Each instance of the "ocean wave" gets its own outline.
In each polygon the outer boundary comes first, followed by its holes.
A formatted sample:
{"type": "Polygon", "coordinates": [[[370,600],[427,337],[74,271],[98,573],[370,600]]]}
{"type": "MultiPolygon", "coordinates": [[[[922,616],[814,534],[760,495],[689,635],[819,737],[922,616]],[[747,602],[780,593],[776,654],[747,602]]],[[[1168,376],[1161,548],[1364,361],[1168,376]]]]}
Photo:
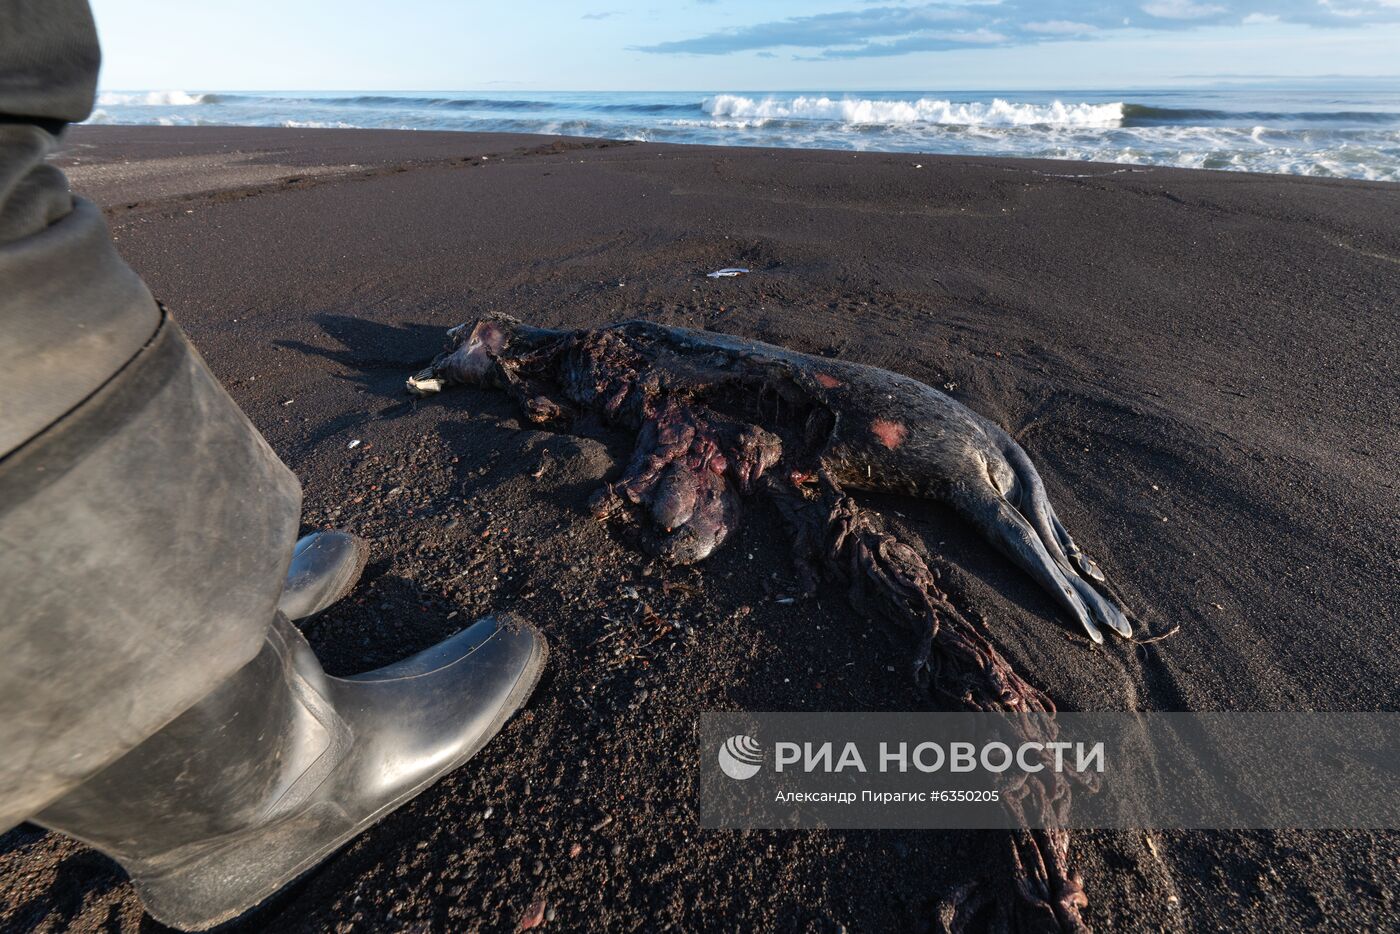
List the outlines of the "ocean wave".
{"type": "Polygon", "coordinates": [[[470,109],[520,111],[525,110],[545,110],[558,106],[552,102],[521,99],[430,97],[380,95],[358,95],[354,96],[306,99],[307,103],[316,104],[362,106],[402,106],[432,108],[470,109]]]}
{"type": "Polygon", "coordinates": [[[1118,126],[1123,119],[1123,104],[1119,102],[1097,104],[1053,102],[1049,104],[1014,103],[1000,98],[987,102],[954,102],[946,99],[888,100],[852,98],[802,97],[786,100],[769,97],[761,100],[737,95],[721,94],[705,100],[702,106],[705,112],[717,118],[753,119],[814,120],[860,125],[895,125],[928,124],[972,126],[984,125],[1015,126],[1050,125],[1093,127],[1118,126]]]}
{"type": "Polygon", "coordinates": [[[1123,105],[1123,126],[1186,125],[1204,123],[1232,123],[1238,125],[1269,123],[1290,123],[1305,124],[1328,123],[1370,124],[1383,125],[1400,123],[1400,114],[1381,111],[1238,111],[1198,108],[1175,108],[1130,103],[1123,105]]]}
{"type": "Polygon", "coordinates": [[[89,123],[379,128],[558,134],[663,142],[1072,159],[1400,181],[1400,96],[1285,93],[1266,98],[1259,94],[1119,92],[1096,103],[1089,92],[1059,92],[1069,99],[988,92],[958,99],[916,92],[873,94],[694,93],[654,94],[587,92],[511,94],[486,91],[388,92],[329,91],[205,92],[164,90],[102,92],[89,123]]]}
{"type": "Polygon", "coordinates": [[[707,119],[677,118],[662,121],[662,125],[670,127],[701,129],[754,129],[763,128],[771,130],[781,129],[785,125],[795,127],[802,125],[802,121],[778,121],[764,117],[727,119],[718,117],[707,119]]]}
{"type": "MultiPolygon", "coordinates": [[[[566,111],[582,109],[608,113],[654,114],[674,112],[695,112],[695,103],[673,103],[637,102],[598,104],[591,106],[565,100],[543,100],[514,98],[382,95],[370,94],[339,97],[299,98],[300,103],[336,106],[394,106],[494,111],[566,111]]],[[[267,98],[263,100],[285,101],[289,98],[267,98]]]]}
{"type": "Polygon", "coordinates": [[[367,94],[365,95],[304,97],[278,96],[259,97],[228,95],[222,100],[275,105],[293,104],[307,106],[370,108],[398,107],[402,108],[525,111],[553,109],[560,106],[551,102],[534,100],[433,96],[412,96],[367,94]]]}
{"type": "Polygon", "coordinates": [[[186,106],[205,104],[228,104],[282,106],[292,105],[342,107],[392,107],[502,110],[511,111],[552,109],[560,105],[549,101],[491,98],[373,94],[338,96],[311,96],[276,94],[190,93],[180,90],[137,92],[103,92],[98,97],[98,106],[151,107],[186,106]]]}
{"type": "Polygon", "coordinates": [[[124,106],[188,106],[218,102],[218,95],[192,94],[182,90],[164,90],[162,91],[128,92],[103,92],[98,95],[97,104],[101,107],[124,106]]]}
{"type": "Polygon", "coordinates": [[[605,104],[599,105],[594,109],[605,112],[648,114],[694,112],[697,106],[692,103],[634,103],[630,102],[621,104],[605,104]]]}

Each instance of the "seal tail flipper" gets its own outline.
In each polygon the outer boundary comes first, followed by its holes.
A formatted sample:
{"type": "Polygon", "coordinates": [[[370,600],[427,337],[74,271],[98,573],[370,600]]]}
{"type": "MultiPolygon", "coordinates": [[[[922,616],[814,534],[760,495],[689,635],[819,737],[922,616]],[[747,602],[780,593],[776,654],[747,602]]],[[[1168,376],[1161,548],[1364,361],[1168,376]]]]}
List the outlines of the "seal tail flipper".
{"type": "Polygon", "coordinates": [[[1100,582],[1105,582],[1106,578],[1104,573],[1096,562],[1078,548],[1049,504],[1047,499],[1046,506],[1049,512],[1049,516],[1057,537],[1068,556],[1085,576],[1100,582]]]}
{"type": "Polygon", "coordinates": [[[1120,635],[1131,638],[1131,626],[1122,610],[1087,581],[1085,577],[1100,581],[1105,579],[1098,565],[1079,549],[1055,514],[1048,498],[1042,478],[1024,450],[1001,429],[997,428],[991,435],[999,444],[1001,452],[1016,475],[1019,492],[1020,511],[1036,532],[1064,577],[1099,620],[1120,635]]]}
{"type": "Polygon", "coordinates": [[[1075,544],[1055,515],[1042,479],[1026,453],[1007,433],[997,428],[992,438],[1016,475],[1020,493],[1019,502],[1020,510],[1036,530],[1052,557],[1067,571],[1073,566],[1095,579],[1103,580],[1102,572],[1075,544]]]}
{"type": "Polygon", "coordinates": [[[1099,621],[1105,624],[1123,638],[1132,638],[1132,627],[1125,614],[1114,602],[1077,574],[1071,572],[1064,575],[1079,594],[1084,603],[1090,607],[1099,621]]]}
{"type": "Polygon", "coordinates": [[[1015,474],[1020,492],[1019,503],[1020,509],[1041,537],[1051,555],[1068,572],[1074,570],[1088,578],[1102,582],[1106,579],[1099,565],[1078,547],[1056,515],[1038,471],[1026,453],[1014,439],[997,424],[978,417],[996,447],[1006,460],[1015,474]]]}
{"type": "Polygon", "coordinates": [[[1082,589],[1071,583],[1069,578],[1075,575],[1063,573],[1036,531],[1016,509],[988,481],[975,480],[959,486],[950,498],[955,508],[978,528],[989,541],[1030,575],[1077,619],[1094,642],[1103,643],[1103,636],[1083,598],[1082,589]]]}

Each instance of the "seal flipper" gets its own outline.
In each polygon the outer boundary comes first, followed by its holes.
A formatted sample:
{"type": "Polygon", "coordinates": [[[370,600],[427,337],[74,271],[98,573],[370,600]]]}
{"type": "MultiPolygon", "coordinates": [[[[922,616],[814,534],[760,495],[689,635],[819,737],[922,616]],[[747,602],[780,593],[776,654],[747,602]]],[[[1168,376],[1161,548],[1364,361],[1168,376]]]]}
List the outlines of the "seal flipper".
{"type": "Polygon", "coordinates": [[[1020,512],[1039,538],[1046,553],[1056,565],[1065,581],[1070,585],[1099,622],[1125,638],[1132,638],[1132,628],[1125,614],[1114,602],[1096,589],[1085,577],[1102,582],[1106,577],[1097,564],[1080,550],[1054,512],[1041,477],[1025,451],[1000,427],[978,416],[989,437],[1015,474],[1020,512]]]}
{"type": "Polygon", "coordinates": [[[1082,574],[1094,580],[1102,582],[1106,580],[1105,574],[1097,564],[1076,545],[1051,507],[1050,517],[1054,530],[1070,560],[1074,562],[1082,574]]]}
{"type": "Polygon", "coordinates": [[[1098,621],[1106,625],[1120,636],[1132,639],[1132,630],[1131,625],[1123,611],[1110,599],[1102,594],[1086,580],[1071,572],[1064,575],[1066,580],[1075,588],[1081,599],[1093,612],[1098,621]]]}
{"type": "MultiPolygon", "coordinates": [[[[1039,536],[1026,520],[990,483],[974,481],[956,486],[949,500],[961,514],[975,525],[989,541],[1030,575],[1079,621],[1091,640],[1101,644],[1103,637],[1082,597],[1047,551],[1039,536]]],[[[1105,623],[1113,625],[1108,618],[1105,623]]]]}
{"type": "Polygon", "coordinates": [[[1050,502],[1042,479],[1034,464],[1021,446],[1001,426],[973,411],[974,418],[982,427],[995,448],[1005,459],[1015,476],[1019,494],[1017,504],[1019,509],[1039,535],[1050,554],[1067,574],[1079,573],[1088,578],[1102,582],[1106,578],[1100,567],[1079,548],[1058,518],[1050,502]]]}
{"type": "Polygon", "coordinates": [[[1038,472],[1023,449],[1004,432],[999,432],[1003,443],[1002,452],[1015,473],[1021,490],[1021,511],[1038,535],[1050,557],[1055,561],[1063,575],[1100,622],[1125,638],[1132,638],[1132,627],[1123,611],[1094,587],[1085,577],[1102,582],[1106,578],[1098,565],[1078,548],[1055,513],[1038,472]]]}

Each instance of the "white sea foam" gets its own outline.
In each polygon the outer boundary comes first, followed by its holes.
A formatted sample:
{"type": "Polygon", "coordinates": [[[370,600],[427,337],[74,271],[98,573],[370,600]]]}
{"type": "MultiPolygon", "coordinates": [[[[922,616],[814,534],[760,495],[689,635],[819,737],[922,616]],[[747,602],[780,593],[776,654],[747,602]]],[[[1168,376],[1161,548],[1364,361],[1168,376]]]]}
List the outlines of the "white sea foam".
{"type": "Polygon", "coordinates": [[[721,94],[705,100],[703,109],[714,117],[747,120],[817,120],[859,125],[892,125],[929,124],[968,126],[1018,126],[1051,125],[1086,127],[1110,127],[1119,125],[1123,118],[1123,104],[1119,102],[1098,104],[1053,102],[1047,105],[1009,102],[998,97],[988,102],[954,102],[946,99],[886,100],[852,98],[800,97],[789,100],[774,98],[756,99],[737,95],[721,94]]]}
{"type": "MultiPolygon", "coordinates": [[[[341,121],[323,121],[305,120],[283,119],[279,125],[285,128],[304,128],[317,129],[322,128],[355,129],[360,128],[358,125],[341,121]]],[[[400,127],[405,130],[409,127],[400,127]]]]}
{"type": "Polygon", "coordinates": [[[182,90],[165,90],[163,91],[129,92],[103,92],[98,95],[97,104],[102,107],[121,106],[188,106],[206,103],[206,94],[190,94],[182,90]]]}
{"type": "Polygon", "coordinates": [[[709,120],[701,120],[682,118],[669,119],[660,121],[663,125],[683,128],[728,129],[752,129],[764,127],[769,122],[769,118],[759,117],[744,119],[726,119],[717,117],[709,120]]]}

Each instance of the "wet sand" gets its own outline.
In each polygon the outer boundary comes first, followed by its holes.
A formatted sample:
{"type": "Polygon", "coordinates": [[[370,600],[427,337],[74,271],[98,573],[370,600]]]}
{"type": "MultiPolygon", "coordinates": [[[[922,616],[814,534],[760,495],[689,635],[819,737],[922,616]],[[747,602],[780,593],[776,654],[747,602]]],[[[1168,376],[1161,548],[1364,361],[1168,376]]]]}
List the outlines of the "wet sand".
{"type": "MultiPolygon", "coordinates": [[[[788,606],[797,579],[777,517],[755,504],[735,538],[698,569],[652,565],[626,530],[589,519],[586,498],[629,451],[623,437],[575,438],[525,428],[504,396],[472,389],[414,404],[402,381],[437,352],[445,328],[488,310],[555,327],[638,317],[732,333],[894,369],[938,387],[1008,428],[1036,461],[1064,523],[1107,573],[1144,637],[1180,630],[1160,642],[1092,647],[1034,586],[943,507],[884,496],[866,501],[957,569],[944,583],[970,616],[984,616],[1001,651],[1065,710],[1395,710],[1400,696],[1400,492],[1395,475],[1400,419],[1400,185],[1077,163],[632,144],[526,136],[322,130],[78,128],[59,162],[108,213],[119,246],[305,486],[305,528],[339,525],[369,537],[375,552],[361,589],[306,630],[331,673],[354,673],[426,646],[493,608],[528,614],[552,639],[551,669],[529,705],[479,757],[355,842],[238,927],[276,931],[512,929],[535,899],[547,898],[555,928],[596,929],[918,930],[932,928],[937,901],[962,883],[1006,877],[1002,840],[995,832],[701,833],[694,820],[695,726],[700,711],[924,709],[927,695],[890,672],[910,647],[854,616],[837,589],[788,606]],[[747,278],[709,280],[708,270],[750,266],[747,278]]],[[[1091,900],[1085,917],[1098,928],[1359,930],[1396,924],[1400,836],[1387,832],[1076,833],[1074,851],[1091,900]]],[[[135,930],[153,927],[119,869],[82,846],[25,826],[0,838],[0,928],[135,930]]]]}

